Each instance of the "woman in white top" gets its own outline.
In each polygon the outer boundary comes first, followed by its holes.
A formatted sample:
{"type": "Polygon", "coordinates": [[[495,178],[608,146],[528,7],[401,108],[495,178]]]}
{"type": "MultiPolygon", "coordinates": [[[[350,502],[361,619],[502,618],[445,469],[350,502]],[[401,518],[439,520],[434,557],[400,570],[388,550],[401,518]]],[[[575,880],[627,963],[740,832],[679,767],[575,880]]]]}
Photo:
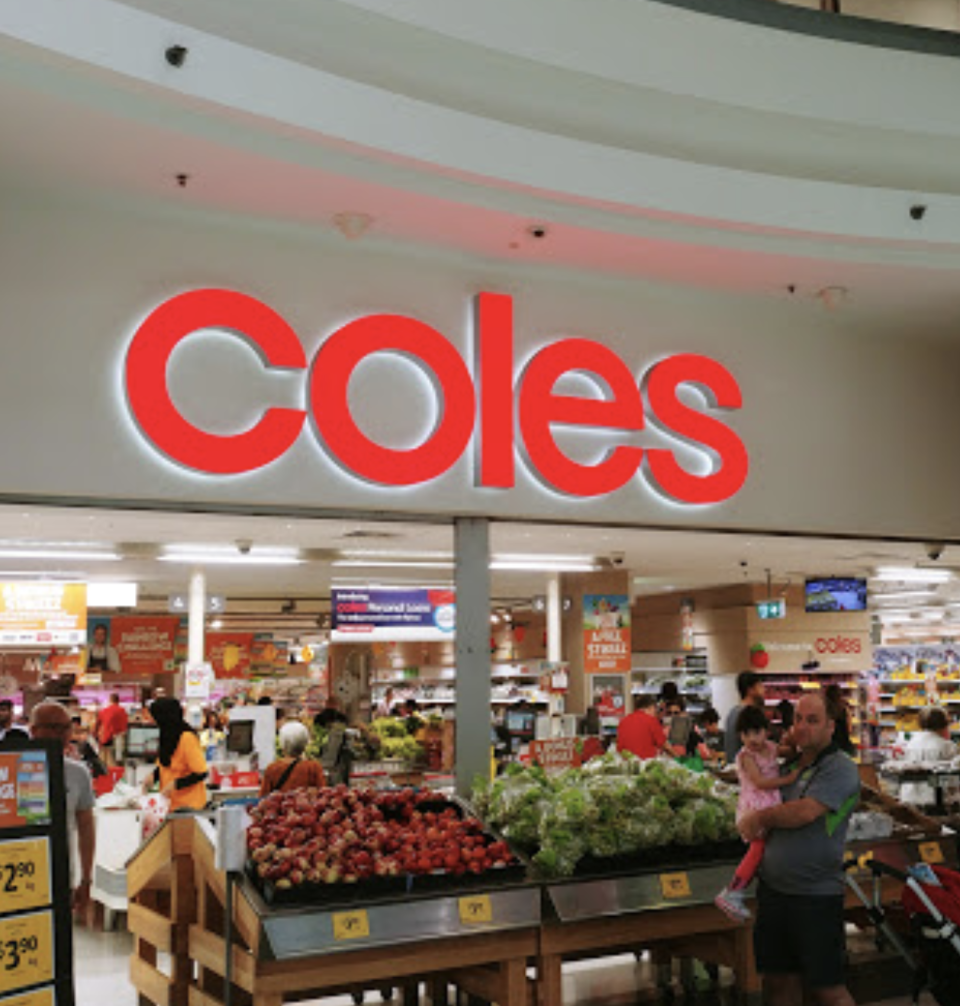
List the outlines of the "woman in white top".
{"type": "MultiPolygon", "coordinates": [[[[927,707],[920,712],[920,731],[912,736],[904,751],[904,760],[913,763],[929,763],[949,761],[958,755],[957,745],[950,740],[950,728],[947,716],[943,709],[936,707],[927,707]]],[[[899,799],[903,802],[922,805],[933,804],[936,798],[933,786],[925,782],[908,782],[901,785],[899,799]]]]}

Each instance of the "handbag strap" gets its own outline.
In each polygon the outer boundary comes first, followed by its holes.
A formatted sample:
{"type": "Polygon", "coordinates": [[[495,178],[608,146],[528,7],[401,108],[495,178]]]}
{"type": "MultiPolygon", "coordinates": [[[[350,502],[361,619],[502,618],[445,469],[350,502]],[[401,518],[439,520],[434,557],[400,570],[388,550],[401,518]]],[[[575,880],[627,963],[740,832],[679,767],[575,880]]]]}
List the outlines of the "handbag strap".
{"type": "Polygon", "coordinates": [[[281,790],[292,774],[294,770],[299,763],[301,759],[298,756],[291,761],[280,777],[277,783],[273,788],[272,791],[277,791],[281,790]]]}

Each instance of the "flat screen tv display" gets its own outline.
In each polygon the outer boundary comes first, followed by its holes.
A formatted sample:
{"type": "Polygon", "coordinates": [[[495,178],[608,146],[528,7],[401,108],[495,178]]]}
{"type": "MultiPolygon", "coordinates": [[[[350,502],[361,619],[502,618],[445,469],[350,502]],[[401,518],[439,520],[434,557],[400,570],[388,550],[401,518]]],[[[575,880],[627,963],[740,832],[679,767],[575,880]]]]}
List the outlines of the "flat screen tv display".
{"type": "Polygon", "coordinates": [[[151,760],[157,757],[159,750],[159,727],[154,725],[138,724],[130,724],[127,731],[126,746],[126,755],[131,758],[140,758],[151,760]]]}
{"type": "Polygon", "coordinates": [[[826,577],[806,580],[805,609],[809,613],[824,612],[863,611],[867,609],[867,583],[865,579],[857,578],[826,577]]]}

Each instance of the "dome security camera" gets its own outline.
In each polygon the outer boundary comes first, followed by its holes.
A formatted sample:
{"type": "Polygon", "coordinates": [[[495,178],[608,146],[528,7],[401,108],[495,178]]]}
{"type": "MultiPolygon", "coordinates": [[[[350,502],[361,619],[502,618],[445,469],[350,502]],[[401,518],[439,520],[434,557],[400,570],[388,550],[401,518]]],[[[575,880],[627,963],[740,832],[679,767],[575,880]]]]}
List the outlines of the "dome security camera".
{"type": "Polygon", "coordinates": [[[619,567],[623,566],[625,562],[625,554],[621,552],[612,553],[610,557],[611,561],[614,566],[619,567]]]}
{"type": "Polygon", "coordinates": [[[937,543],[935,542],[926,544],[926,552],[929,559],[933,561],[939,560],[942,556],[946,547],[944,543],[937,543]]]}
{"type": "Polygon", "coordinates": [[[915,204],[910,207],[909,214],[912,220],[919,221],[923,219],[927,211],[927,206],[922,204],[915,204]]]}
{"type": "Polygon", "coordinates": [[[242,555],[249,555],[252,549],[253,542],[248,539],[238,539],[235,543],[238,550],[242,555]]]}
{"type": "Polygon", "coordinates": [[[548,230],[547,226],[543,224],[533,224],[528,227],[528,232],[531,237],[538,240],[544,239],[547,236],[548,230]]]}
{"type": "Polygon", "coordinates": [[[185,46],[179,45],[175,45],[168,47],[165,51],[165,58],[168,64],[176,68],[182,68],[185,62],[189,50],[185,46]]]}

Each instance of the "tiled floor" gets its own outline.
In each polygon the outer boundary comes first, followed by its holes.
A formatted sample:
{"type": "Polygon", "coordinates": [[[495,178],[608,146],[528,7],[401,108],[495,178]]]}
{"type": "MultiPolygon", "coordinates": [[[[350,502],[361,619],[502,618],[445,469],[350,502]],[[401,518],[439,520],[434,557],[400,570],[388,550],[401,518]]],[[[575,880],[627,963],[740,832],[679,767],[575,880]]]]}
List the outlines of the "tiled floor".
{"type": "MultiPolygon", "coordinates": [[[[75,969],[78,1006],[137,1006],[137,998],[128,979],[128,960],[132,941],[127,932],[97,933],[78,927],[75,931],[75,969]]],[[[632,955],[606,959],[603,963],[587,961],[564,967],[564,1006],[623,1006],[643,1001],[654,1002],[653,998],[639,998],[635,992],[639,984],[647,984],[637,979],[649,977],[649,966],[644,962],[638,965],[632,955]]],[[[323,1000],[323,1006],[352,1006],[352,999],[345,997],[323,1000]]],[[[910,1006],[910,999],[891,999],[875,1006],[910,1006]]],[[[697,1000],[698,1006],[723,1003],[721,999],[702,997],[697,1000]]],[[[382,1003],[379,994],[367,994],[367,1004],[382,1003]]],[[[932,998],[924,995],[920,1006],[935,1006],[932,998]]]]}

